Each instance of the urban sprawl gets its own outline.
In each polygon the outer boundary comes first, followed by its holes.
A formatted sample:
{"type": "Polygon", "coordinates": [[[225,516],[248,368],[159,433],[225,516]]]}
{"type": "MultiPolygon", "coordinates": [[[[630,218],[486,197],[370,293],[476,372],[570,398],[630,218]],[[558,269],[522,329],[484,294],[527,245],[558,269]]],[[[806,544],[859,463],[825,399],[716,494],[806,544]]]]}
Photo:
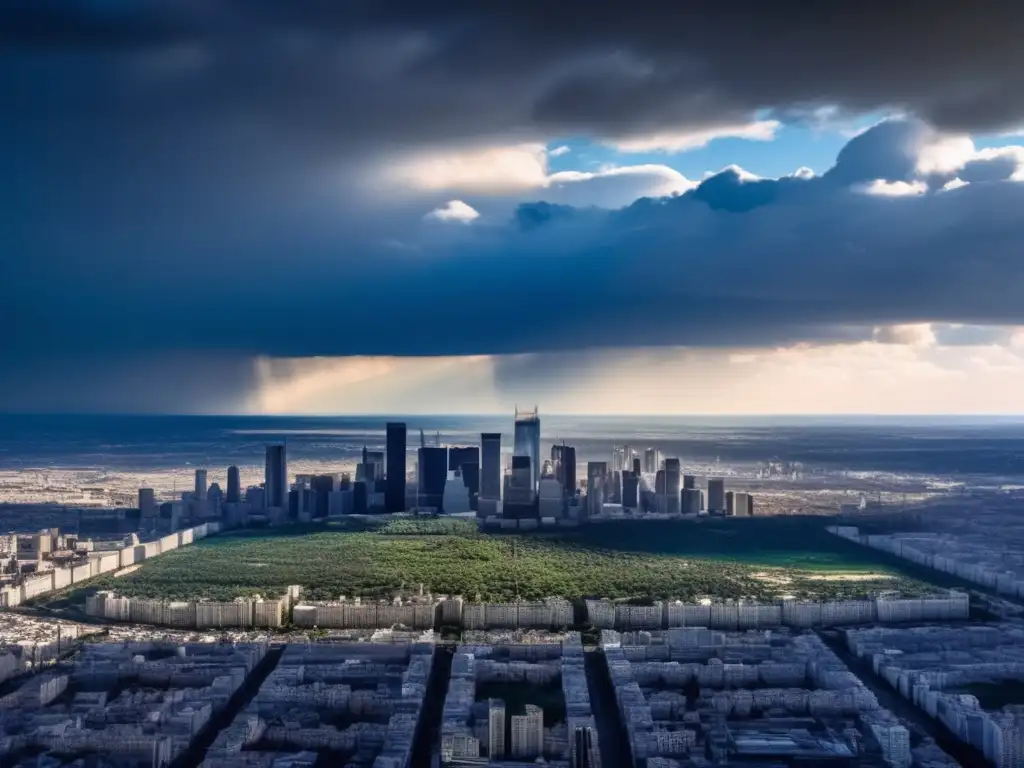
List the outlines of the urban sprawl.
{"type": "MultiPolygon", "coordinates": [[[[518,563],[578,550],[581,531],[644,527],[677,537],[758,537],[774,523],[756,512],[753,490],[728,489],[720,476],[699,480],[657,449],[615,448],[607,461],[587,462],[580,478],[574,446],[556,443],[542,459],[539,415],[516,411],[510,456],[499,433],[483,433],[477,446],[443,446],[420,433],[410,474],[407,424],[387,423],[384,452],[364,449],[354,472],[289,476],[286,444],[267,445],[264,483],[243,488],[239,467],[228,467],[224,488],[198,468],[193,489],[170,500],[141,487],[136,507],[89,511],[76,526],[15,530],[0,542],[0,766],[299,768],[303,766],[501,766],[696,768],[715,766],[1024,767],[1024,527],[994,515],[933,514],[930,528],[861,503],[837,508],[835,519],[784,523],[828,543],[859,567],[811,573],[810,566],[767,562],[763,541],[731,577],[736,593],[716,594],[712,577],[702,594],[637,594],[636,584],[655,583],[658,564],[690,557],[624,540],[618,554],[607,536],[594,545],[594,563],[653,571],[648,580],[625,572],[615,595],[568,587],[530,595],[518,563]],[[374,544],[399,542],[395,552],[438,552],[488,581],[503,599],[439,588],[449,574],[439,563],[435,582],[398,561],[388,582],[370,595],[363,584],[275,583],[253,590],[253,574],[304,574],[267,542],[321,540],[329,568],[333,531],[366,546],[342,550],[355,561],[374,544]],[[813,596],[806,584],[849,584],[813,596]]],[[[694,567],[715,568],[697,553],[694,567]]]]}

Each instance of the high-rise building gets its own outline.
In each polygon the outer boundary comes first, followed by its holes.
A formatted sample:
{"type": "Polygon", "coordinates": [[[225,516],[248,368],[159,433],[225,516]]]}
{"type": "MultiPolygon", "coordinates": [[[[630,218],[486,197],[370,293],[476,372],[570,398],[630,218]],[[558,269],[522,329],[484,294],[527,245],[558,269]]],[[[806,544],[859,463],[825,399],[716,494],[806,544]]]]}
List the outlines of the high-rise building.
{"type": "Polygon", "coordinates": [[[481,442],[480,489],[479,494],[481,499],[496,500],[501,499],[502,481],[501,442],[501,433],[481,433],[481,442]]]}
{"type": "Polygon", "coordinates": [[[554,465],[555,477],[562,486],[564,494],[568,497],[575,495],[577,485],[576,464],[576,454],[575,447],[563,444],[552,446],[551,458],[554,465]]]}
{"type": "Polygon", "coordinates": [[[753,516],[753,498],[751,494],[746,492],[734,492],[732,497],[733,499],[733,514],[740,516],[753,516]]]}
{"type": "Polygon", "coordinates": [[[448,472],[448,449],[444,447],[430,446],[422,446],[418,449],[417,461],[418,506],[427,508],[442,509],[444,495],[448,472]]]}
{"type": "Polygon", "coordinates": [[[726,507],[724,480],[720,478],[709,478],[707,481],[707,496],[706,501],[708,513],[713,513],[724,514],[726,507]]]}
{"type": "Polygon", "coordinates": [[[591,726],[583,726],[577,725],[573,730],[571,746],[571,768],[599,768],[596,730],[591,726]]]}
{"type": "Polygon", "coordinates": [[[531,473],[531,486],[536,493],[539,482],[541,464],[540,445],[540,437],[541,427],[537,409],[520,412],[516,407],[514,421],[514,443],[513,456],[526,456],[530,457],[531,473]]]}
{"type": "Polygon", "coordinates": [[[226,499],[227,503],[239,503],[241,499],[240,474],[237,466],[231,464],[227,471],[227,488],[226,499]]]}
{"type": "Polygon", "coordinates": [[[684,488],[681,492],[681,499],[682,513],[688,515],[698,515],[703,508],[703,494],[701,490],[694,488],[684,488]]]}
{"type": "Polygon", "coordinates": [[[588,514],[597,515],[602,512],[605,499],[605,484],[608,473],[607,462],[587,462],[587,508],[588,514]]]}
{"type": "Polygon", "coordinates": [[[612,451],[610,469],[611,472],[622,471],[627,468],[627,455],[628,447],[624,446],[613,446],[612,451]]]}
{"type": "Polygon", "coordinates": [[[735,514],[734,499],[734,495],[733,491],[725,491],[725,514],[728,516],[732,516],[735,514]]]}
{"type": "Polygon", "coordinates": [[[533,474],[529,456],[512,456],[512,469],[507,481],[502,508],[502,516],[507,519],[535,519],[538,515],[537,495],[531,484],[533,474]]]}
{"type": "Polygon", "coordinates": [[[665,461],[665,478],[666,512],[670,514],[679,514],[681,501],[681,481],[680,462],[678,458],[667,458],[665,461]]]}
{"type": "Polygon", "coordinates": [[[634,457],[632,461],[632,470],[634,474],[638,477],[642,474],[642,463],[640,457],[634,457]]]}
{"type": "Polygon", "coordinates": [[[502,760],[505,756],[505,706],[503,701],[499,699],[490,699],[488,703],[488,756],[491,761],[502,760]]]}
{"type": "Polygon", "coordinates": [[[691,489],[696,488],[696,480],[695,476],[691,475],[683,475],[682,482],[682,489],[691,489]]]}
{"type": "Polygon", "coordinates": [[[480,448],[477,446],[453,446],[448,448],[448,470],[451,471],[461,470],[463,465],[472,463],[479,465],[480,459],[480,448]]]}
{"type": "Polygon", "coordinates": [[[608,503],[615,504],[622,504],[622,470],[614,470],[609,472],[605,484],[605,499],[608,503]]]}
{"type": "Polygon", "coordinates": [[[623,472],[622,481],[622,505],[624,509],[636,509],[639,505],[639,478],[637,474],[631,471],[623,472]]]}
{"type": "Polygon", "coordinates": [[[407,432],[405,423],[389,422],[386,426],[386,475],[385,508],[390,513],[401,512],[405,510],[406,504],[406,442],[407,432]]]}
{"type": "Polygon", "coordinates": [[[138,492],[138,503],[141,518],[148,518],[155,517],[158,511],[155,501],[155,491],[151,488],[140,488],[138,492]]]}
{"type": "Polygon", "coordinates": [[[511,716],[511,757],[520,759],[532,760],[542,756],[543,746],[543,710],[536,705],[529,704],[525,705],[525,714],[511,716]]]}
{"type": "Polygon", "coordinates": [[[207,469],[195,469],[194,494],[196,500],[206,500],[208,488],[207,481],[207,469]]]}
{"type": "Polygon", "coordinates": [[[267,445],[266,452],[265,479],[265,495],[264,502],[267,509],[275,508],[285,509],[287,505],[287,496],[289,488],[285,445],[281,444],[267,445]]]}
{"type": "Polygon", "coordinates": [[[650,474],[656,473],[661,467],[661,463],[662,459],[660,450],[650,447],[645,450],[644,457],[644,472],[650,474]]]}
{"type": "Polygon", "coordinates": [[[207,511],[212,514],[219,515],[221,510],[221,506],[224,500],[224,495],[218,483],[215,482],[209,485],[206,498],[207,502],[207,511]]]}

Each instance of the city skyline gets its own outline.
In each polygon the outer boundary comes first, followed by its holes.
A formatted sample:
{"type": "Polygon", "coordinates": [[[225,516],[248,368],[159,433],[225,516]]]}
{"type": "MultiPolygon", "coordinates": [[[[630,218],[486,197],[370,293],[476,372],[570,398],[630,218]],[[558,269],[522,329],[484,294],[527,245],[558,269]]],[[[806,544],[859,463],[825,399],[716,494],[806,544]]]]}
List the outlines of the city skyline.
{"type": "Polygon", "coordinates": [[[0,265],[12,291],[0,318],[17,331],[0,346],[0,408],[18,412],[254,413],[505,412],[517,402],[542,402],[559,413],[1020,413],[1024,368],[1020,207],[1024,199],[1024,104],[1019,96],[1024,13],[1018,6],[861,8],[855,3],[734,3],[685,11],[662,4],[602,9],[509,4],[388,3],[388,10],[344,4],[274,12],[269,6],[217,0],[208,4],[16,3],[3,11],[2,35],[18,82],[0,96],[2,161],[0,227],[10,235],[0,265]]]}

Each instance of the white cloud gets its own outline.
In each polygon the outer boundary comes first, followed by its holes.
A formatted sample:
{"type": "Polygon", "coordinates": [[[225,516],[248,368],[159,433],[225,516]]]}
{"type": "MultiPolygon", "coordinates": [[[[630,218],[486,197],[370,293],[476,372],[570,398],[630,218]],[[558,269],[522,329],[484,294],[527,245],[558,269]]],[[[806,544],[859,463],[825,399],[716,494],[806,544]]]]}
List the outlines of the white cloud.
{"type": "Polygon", "coordinates": [[[572,151],[570,147],[565,145],[561,145],[552,149],[548,152],[549,157],[558,157],[567,154],[572,151]]]}
{"type": "Polygon", "coordinates": [[[547,177],[547,153],[544,144],[524,144],[424,153],[399,159],[384,170],[385,182],[392,186],[407,187],[422,191],[443,191],[454,190],[487,194],[499,194],[544,187],[547,177]]]}
{"type": "Polygon", "coordinates": [[[697,185],[675,170],[664,165],[648,164],[643,165],[605,168],[596,172],[565,171],[553,174],[549,177],[544,199],[551,202],[581,206],[593,205],[600,207],[615,208],[627,205],[641,197],[664,197],[685,192],[697,185]]]}
{"type": "Polygon", "coordinates": [[[975,156],[975,146],[970,137],[961,135],[933,135],[929,141],[919,148],[917,156],[916,170],[920,175],[937,174],[942,175],[952,173],[960,169],[975,156]]]}
{"type": "Polygon", "coordinates": [[[887,181],[883,179],[876,179],[860,187],[860,190],[866,194],[879,196],[894,197],[921,195],[928,191],[927,184],[921,181],[908,182],[904,181],[887,181]]]}
{"type": "Polygon", "coordinates": [[[947,182],[942,186],[941,191],[951,191],[968,185],[969,183],[964,181],[958,177],[955,178],[947,182]]]}
{"type": "Polygon", "coordinates": [[[451,200],[444,205],[428,213],[425,218],[432,219],[444,222],[453,222],[468,223],[478,218],[480,215],[476,210],[461,200],[451,200]]]}
{"type": "Polygon", "coordinates": [[[751,123],[716,126],[706,129],[675,132],[659,132],[654,134],[631,136],[609,140],[605,143],[621,152],[634,153],[659,152],[677,153],[703,147],[716,139],[727,138],[735,138],[758,141],[772,141],[781,123],[774,120],[764,120],[751,123]]]}
{"type": "Polygon", "coordinates": [[[792,178],[796,178],[804,180],[814,178],[816,174],[810,167],[802,166],[795,171],[789,176],[792,178]]]}

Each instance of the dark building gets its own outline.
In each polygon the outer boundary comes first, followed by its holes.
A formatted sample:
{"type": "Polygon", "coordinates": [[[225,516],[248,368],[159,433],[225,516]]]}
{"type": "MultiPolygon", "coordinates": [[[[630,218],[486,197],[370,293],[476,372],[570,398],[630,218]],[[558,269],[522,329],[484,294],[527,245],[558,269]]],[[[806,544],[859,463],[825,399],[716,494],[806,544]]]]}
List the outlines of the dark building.
{"type": "Polygon", "coordinates": [[[448,448],[448,471],[461,470],[463,465],[471,463],[479,465],[480,459],[480,450],[478,446],[457,446],[448,448]]]}
{"type": "Polygon", "coordinates": [[[418,506],[441,509],[448,470],[448,449],[443,447],[425,446],[418,449],[417,473],[418,489],[418,506]]]}
{"type": "Polygon", "coordinates": [[[681,509],[683,514],[690,515],[698,515],[703,507],[703,494],[701,490],[694,488],[684,488],[681,492],[681,509]]]}
{"type": "Polygon", "coordinates": [[[587,726],[575,726],[573,735],[571,768],[597,768],[597,760],[595,754],[597,750],[597,738],[594,728],[587,726]]]}
{"type": "Polygon", "coordinates": [[[655,493],[660,496],[665,494],[666,490],[666,474],[664,470],[657,470],[655,477],[655,493]]]}
{"type": "Polygon", "coordinates": [[[638,478],[641,474],[641,470],[642,466],[641,460],[638,456],[633,459],[633,466],[632,471],[638,478]]]}
{"type": "Polygon", "coordinates": [[[481,498],[496,500],[501,498],[502,484],[501,443],[502,438],[501,433],[481,433],[481,442],[480,485],[479,494],[481,498]]]}
{"type": "Polygon", "coordinates": [[[707,491],[706,498],[707,510],[711,513],[716,513],[721,514],[725,512],[726,506],[725,497],[724,480],[720,478],[709,478],[707,482],[707,491]]]}
{"type": "Polygon", "coordinates": [[[479,487],[480,479],[480,470],[478,464],[469,462],[461,465],[462,478],[465,485],[468,488],[470,496],[470,508],[475,512],[478,508],[479,487]]]}
{"type": "Polygon", "coordinates": [[[576,459],[575,447],[563,444],[559,445],[552,445],[551,458],[554,469],[555,477],[562,486],[564,495],[568,497],[574,496],[577,488],[576,459]]]}
{"type": "Polygon", "coordinates": [[[280,445],[267,445],[266,450],[265,479],[265,508],[286,508],[289,488],[287,471],[286,450],[284,444],[280,445]]]}
{"type": "Polygon", "coordinates": [[[734,499],[734,493],[731,491],[727,491],[725,494],[725,513],[728,517],[735,514],[734,499]]]}
{"type": "Polygon", "coordinates": [[[326,518],[329,513],[329,502],[330,498],[329,494],[334,490],[338,488],[338,481],[335,475],[316,475],[311,480],[311,489],[313,500],[310,509],[314,518],[326,518]]]}
{"type": "Polygon", "coordinates": [[[622,472],[619,470],[613,470],[607,475],[605,483],[605,501],[612,504],[622,504],[622,472]]]}
{"type": "Polygon", "coordinates": [[[666,458],[664,463],[665,471],[665,479],[666,511],[670,514],[679,514],[681,501],[681,481],[680,462],[678,458],[666,458]]]}
{"type": "Polygon", "coordinates": [[[352,485],[353,495],[353,514],[366,514],[368,506],[368,490],[366,481],[357,481],[352,485]]]}
{"type": "Polygon", "coordinates": [[[386,477],[385,508],[390,513],[401,512],[405,510],[406,491],[406,444],[407,432],[405,423],[389,422],[386,426],[386,477]]]}
{"type": "Polygon", "coordinates": [[[682,480],[682,489],[692,489],[696,488],[696,480],[695,476],[691,475],[683,475],[682,480]]]}
{"type": "Polygon", "coordinates": [[[532,464],[530,455],[512,456],[512,470],[507,480],[502,508],[503,517],[510,519],[535,519],[539,518],[539,512],[536,494],[532,486],[532,464]]]}
{"type": "Polygon", "coordinates": [[[234,465],[228,467],[227,474],[227,482],[226,503],[239,503],[241,500],[240,475],[238,467],[234,465]]]}
{"type": "Polygon", "coordinates": [[[298,516],[299,508],[299,503],[301,491],[300,489],[291,489],[288,494],[288,501],[287,510],[289,519],[295,520],[298,516]]]}
{"type": "Polygon", "coordinates": [[[639,477],[638,473],[628,471],[623,473],[622,480],[622,504],[623,508],[634,509],[638,508],[640,495],[639,477]]]}

